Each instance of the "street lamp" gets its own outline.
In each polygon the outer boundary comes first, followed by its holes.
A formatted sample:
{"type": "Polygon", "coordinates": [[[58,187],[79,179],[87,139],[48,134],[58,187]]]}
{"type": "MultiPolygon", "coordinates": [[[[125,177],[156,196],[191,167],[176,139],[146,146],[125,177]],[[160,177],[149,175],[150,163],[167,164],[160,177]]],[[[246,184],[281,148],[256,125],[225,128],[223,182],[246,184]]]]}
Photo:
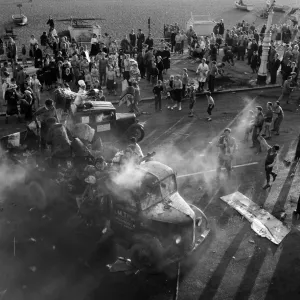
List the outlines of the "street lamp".
{"type": "Polygon", "coordinates": [[[275,0],[271,0],[270,3],[268,10],[267,9],[268,17],[267,24],[265,33],[262,46],[262,50],[261,61],[258,73],[257,82],[257,84],[266,84],[267,75],[268,69],[267,71],[267,66],[269,51],[271,44],[271,34],[272,36],[271,29],[272,21],[274,12],[273,11],[273,10],[275,4],[275,0]]]}

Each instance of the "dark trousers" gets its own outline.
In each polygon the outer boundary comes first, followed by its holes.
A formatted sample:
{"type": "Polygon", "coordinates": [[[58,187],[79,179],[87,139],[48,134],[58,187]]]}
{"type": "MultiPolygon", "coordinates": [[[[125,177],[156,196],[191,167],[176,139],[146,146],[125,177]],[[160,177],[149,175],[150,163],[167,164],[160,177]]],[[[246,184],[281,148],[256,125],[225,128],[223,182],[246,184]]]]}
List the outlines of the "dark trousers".
{"type": "Polygon", "coordinates": [[[211,91],[209,92],[214,92],[215,80],[215,76],[209,75],[208,84],[208,89],[211,91]]]}
{"type": "Polygon", "coordinates": [[[106,72],[99,72],[99,82],[101,86],[104,86],[106,83],[106,72]]]}
{"type": "Polygon", "coordinates": [[[261,152],[261,146],[259,141],[258,140],[258,136],[262,129],[262,127],[258,127],[256,126],[253,128],[252,137],[253,146],[256,147],[257,151],[260,152],[261,152]]]}
{"type": "Polygon", "coordinates": [[[269,167],[269,165],[265,165],[265,170],[267,183],[269,184],[270,182],[270,178],[271,174],[272,176],[276,176],[277,175],[274,171],[273,173],[273,167],[269,167]]]}
{"type": "Polygon", "coordinates": [[[140,71],[141,77],[144,78],[145,76],[146,70],[144,64],[140,64],[138,67],[140,71]]]}
{"type": "Polygon", "coordinates": [[[271,79],[270,83],[272,84],[276,84],[277,76],[277,71],[274,71],[270,73],[271,77],[271,79]]]}
{"type": "Polygon", "coordinates": [[[162,105],[161,100],[161,94],[157,95],[155,95],[155,110],[161,109],[161,103],[162,105]]]}
{"type": "Polygon", "coordinates": [[[181,85],[183,86],[182,91],[182,97],[184,98],[186,95],[186,84],[181,85]]]}
{"type": "Polygon", "coordinates": [[[211,116],[213,108],[214,108],[214,104],[209,104],[207,110],[208,115],[211,116]]]}

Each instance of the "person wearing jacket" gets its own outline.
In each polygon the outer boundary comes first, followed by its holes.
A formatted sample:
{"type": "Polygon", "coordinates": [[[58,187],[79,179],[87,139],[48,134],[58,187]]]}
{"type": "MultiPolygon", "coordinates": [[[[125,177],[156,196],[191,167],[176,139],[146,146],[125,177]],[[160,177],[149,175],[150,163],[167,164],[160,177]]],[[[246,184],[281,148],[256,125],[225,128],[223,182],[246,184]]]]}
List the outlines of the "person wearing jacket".
{"type": "Polygon", "coordinates": [[[47,144],[51,145],[51,166],[55,168],[60,164],[65,164],[67,159],[72,157],[71,144],[72,137],[71,134],[66,127],[62,124],[57,122],[57,119],[52,117],[46,120],[47,125],[49,128],[46,139],[47,144]]]}
{"type": "Polygon", "coordinates": [[[181,104],[182,98],[182,81],[181,81],[179,76],[178,75],[174,77],[176,78],[175,79],[173,84],[174,94],[174,100],[176,101],[175,105],[171,107],[171,111],[172,110],[177,107],[179,111],[182,110],[181,104]]]}
{"type": "Polygon", "coordinates": [[[218,69],[217,66],[216,61],[212,61],[212,62],[209,67],[208,85],[208,90],[212,93],[214,92],[215,82],[215,78],[218,73],[218,69]]]}
{"type": "Polygon", "coordinates": [[[141,29],[138,30],[137,39],[137,45],[138,51],[142,51],[144,42],[145,42],[145,36],[141,29]]]}
{"type": "Polygon", "coordinates": [[[276,84],[277,78],[277,73],[280,66],[281,62],[279,58],[279,54],[277,52],[272,60],[271,59],[270,66],[270,71],[271,79],[270,83],[272,84],[276,84]]]}
{"type": "Polygon", "coordinates": [[[100,56],[99,63],[99,81],[101,86],[105,86],[106,84],[106,74],[108,63],[107,57],[106,59],[105,57],[105,53],[102,52],[100,56]]]}
{"type": "Polygon", "coordinates": [[[262,110],[263,110],[261,106],[258,106],[256,107],[257,113],[255,117],[253,130],[252,134],[252,138],[253,146],[252,144],[251,148],[256,148],[258,153],[262,152],[261,151],[261,149],[260,142],[258,141],[258,137],[260,133],[262,130],[264,122],[264,115],[262,110]]]}
{"type": "Polygon", "coordinates": [[[160,80],[158,80],[158,82],[156,86],[154,86],[153,91],[154,96],[155,100],[155,111],[158,111],[158,108],[161,112],[162,111],[161,104],[161,95],[164,89],[163,90],[162,81],[160,80]]]}
{"type": "Polygon", "coordinates": [[[10,37],[8,42],[7,49],[7,56],[8,58],[11,62],[13,64],[17,63],[17,47],[15,42],[12,37],[10,37]]]}

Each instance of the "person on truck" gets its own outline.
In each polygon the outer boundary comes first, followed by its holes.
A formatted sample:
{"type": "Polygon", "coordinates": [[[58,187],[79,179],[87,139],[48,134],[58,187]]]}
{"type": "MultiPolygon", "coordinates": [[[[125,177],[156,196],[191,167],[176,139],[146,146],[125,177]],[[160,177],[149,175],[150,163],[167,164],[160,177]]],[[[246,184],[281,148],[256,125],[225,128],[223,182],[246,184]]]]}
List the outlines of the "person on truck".
{"type": "Polygon", "coordinates": [[[56,168],[60,164],[65,164],[68,158],[71,158],[72,154],[71,147],[71,143],[72,137],[70,133],[66,127],[62,124],[58,122],[56,118],[52,117],[52,118],[47,119],[46,123],[49,128],[47,135],[46,141],[51,147],[51,167],[56,168]]]}
{"type": "Polygon", "coordinates": [[[41,144],[42,148],[46,148],[46,140],[49,127],[48,128],[47,122],[46,124],[47,119],[54,118],[58,121],[56,110],[54,106],[53,100],[49,99],[47,99],[44,106],[38,109],[37,110],[33,116],[33,119],[38,120],[41,122],[41,144]]]}
{"type": "Polygon", "coordinates": [[[78,80],[79,90],[75,99],[74,103],[76,106],[77,107],[82,107],[87,97],[86,86],[85,82],[82,80],[78,80]]]}

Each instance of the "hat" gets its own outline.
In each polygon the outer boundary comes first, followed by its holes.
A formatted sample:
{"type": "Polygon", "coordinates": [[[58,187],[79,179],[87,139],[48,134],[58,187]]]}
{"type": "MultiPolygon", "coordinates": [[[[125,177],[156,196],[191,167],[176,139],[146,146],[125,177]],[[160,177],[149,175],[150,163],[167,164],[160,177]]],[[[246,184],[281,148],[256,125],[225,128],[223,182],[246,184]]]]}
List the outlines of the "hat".
{"type": "Polygon", "coordinates": [[[79,86],[86,86],[85,82],[83,80],[79,80],[78,83],[79,86]]]}

